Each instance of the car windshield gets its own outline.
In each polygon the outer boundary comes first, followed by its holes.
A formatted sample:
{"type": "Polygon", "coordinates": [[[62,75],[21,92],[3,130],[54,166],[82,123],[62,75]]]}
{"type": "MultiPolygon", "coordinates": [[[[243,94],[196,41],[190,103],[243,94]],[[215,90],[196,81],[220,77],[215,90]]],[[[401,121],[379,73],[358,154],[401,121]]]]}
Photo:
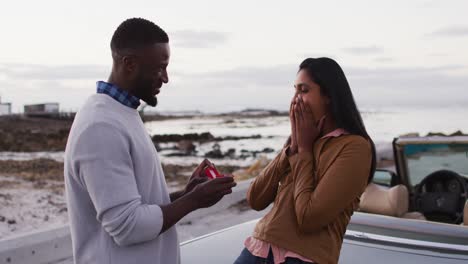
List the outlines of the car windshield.
{"type": "Polygon", "coordinates": [[[426,176],[435,171],[444,169],[445,170],[450,170],[458,173],[463,176],[468,177],[468,144],[410,144],[404,146],[404,152],[407,162],[409,178],[410,182],[413,186],[420,183],[426,176]]]}

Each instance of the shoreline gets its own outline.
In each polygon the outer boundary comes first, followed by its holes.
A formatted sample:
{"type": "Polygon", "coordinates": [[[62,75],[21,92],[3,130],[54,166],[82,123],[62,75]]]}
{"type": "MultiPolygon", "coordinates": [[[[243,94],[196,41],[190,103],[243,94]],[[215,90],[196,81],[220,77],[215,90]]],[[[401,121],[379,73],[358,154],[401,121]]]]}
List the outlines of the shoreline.
{"type": "MultiPolygon", "coordinates": [[[[40,158],[31,160],[0,160],[0,240],[26,232],[55,226],[68,223],[68,217],[64,192],[63,171],[63,162],[40,158]]],[[[187,165],[189,166],[162,163],[168,187],[170,192],[183,188],[197,164],[187,165]]],[[[255,177],[271,160],[264,156],[257,159],[248,166],[224,165],[217,164],[218,169],[224,173],[233,173],[237,182],[255,177]]],[[[393,159],[387,159],[389,155],[393,155],[387,148],[379,151],[381,158],[379,167],[393,168],[393,159]]],[[[246,210],[231,210],[233,215],[246,210]]],[[[183,232],[188,233],[187,229],[190,225],[184,224],[183,232]]],[[[203,228],[195,226],[196,231],[203,228]]]]}

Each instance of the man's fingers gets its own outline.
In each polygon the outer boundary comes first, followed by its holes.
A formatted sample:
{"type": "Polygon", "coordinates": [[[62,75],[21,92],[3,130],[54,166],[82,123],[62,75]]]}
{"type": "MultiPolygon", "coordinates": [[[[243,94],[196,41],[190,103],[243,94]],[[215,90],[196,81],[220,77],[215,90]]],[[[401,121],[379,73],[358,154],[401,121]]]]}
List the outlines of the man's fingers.
{"type": "Polygon", "coordinates": [[[231,189],[237,185],[235,182],[226,182],[228,183],[223,183],[215,184],[213,185],[211,191],[215,193],[219,193],[226,190],[230,190],[231,189]]]}
{"type": "Polygon", "coordinates": [[[232,189],[227,189],[229,190],[225,190],[219,193],[222,194],[224,197],[224,195],[231,194],[232,193],[232,189]]]}
{"type": "Polygon", "coordinates": [[[206,184],[210,184],[212,186],[213,190],[217,191],[228,188],[231,188],[237,185],[233,178],[234,177],[219,177],[221,178],[216,178],[212,180],[211,180],[206,184]]]}
{"type": "Polygon", "coordinates": [[[208,181],[208,178],[206,177],[196,177],[194,178],[189,182],[193,184],[198,184],[208,181]]]}
{"type": "Polygon", "coordinates": [[[230,183],[234,182],[234,181],[233,177],[219,177],[221,178],[216,178],[210,181],[214,184],[219,184],[230,183]]]}
{"type": "Polygon", "coordinates": [[[202,168],[206,166],[213,166],[213,165],[208,159],[204,159],[201,164],[200,164],[202,168]]]}
{"type": "Polygon", "coordinates": [[[207,160],[206,159],[202,161],[196,168],[193,174],[193,176],[199,176],[201,173],[203,169],[206,165],[205,165],[207,160]]]}
{"type": "Polygon", "coordinates": [[[204,159],[197,167],[192,175],[191,179],[197,177],[202,176],[203,169],[207,166],[212,166],[212,164],[208,159],[204,159]]]}

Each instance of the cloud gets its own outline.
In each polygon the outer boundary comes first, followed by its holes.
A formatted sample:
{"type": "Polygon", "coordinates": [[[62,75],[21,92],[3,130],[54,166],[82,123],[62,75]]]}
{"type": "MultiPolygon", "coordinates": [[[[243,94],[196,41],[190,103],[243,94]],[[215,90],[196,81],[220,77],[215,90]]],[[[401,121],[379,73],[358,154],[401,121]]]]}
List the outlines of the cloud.
{"type": "Polygon", "coordinates": [[[366,105],[385,106],[396,106],[400,105],[411,106],[439,106],[462,105],[468,104],[468,93],[465,92],[467,88],[468,78],[467,66],[458,65],[449,65],[438,67],[403,67],[381,68],[369,69],[371,68],[355,68],[351,67],[344,70],[347,72],[349,81],[357,99],[366,105]],[[464,75],[459,73],[464,71],[464,75]]]}
{"type": "Polygon", "coordinates": [[[343,49],[345,52],[357,55],[363,55],[380,54],[384,52],[384,49],[381,47],[375,45],[372,45],[368,46],[358,46],[346,48],[343,49]]]}
{"type": "Polygon", "coordinates": [[[437,30],[428,34],[426,34],[426,36],[433,37],[464,37],[468,36],[468,26],[464,25],[457,25],[453,26],[450,26],[443,28],[437,30]]]}
{"type": "Polygon", "coordinates": [[[379,57],[372,59],[376,62],[381,63],[393,62],[395,59],[391,57],[379,57]]]}
{"type": "Polygon", "coordinates": [[[4,78],[9,79],[34,80],[66,80],[89,79],[97,79],[102,78],[110,73],[110,66],[96,65],[65,65],[51,66],[32,64],[1,64],[0,67],[2,70],[4,78]]]}
{"type": "MultiPolygon", "coordinates": [[[[200,73],[180,72],[171,72],[171,82],[162,87],[157,110],[170,111],[190,110],[213,111],[229,111],[252,107],[287,109],[291,97],[294,91],[293,85],[296,75],[298,65],[293,64],[259,67],[239,67],[227,70],[200,73]]],[[[443,106],[457,104],[468,105],[468,96],[466,92],[468,81],[468,68],[464,65],[448,65],[437,67],[359,67],[347,66],[343,67],[357,102],[361,106],[393,107],[397,105],[410,106],[443,106]]],[[[22,109],[22,104],[52,101],[61,103],[61,109],[76,109],[85,101],[87,96],[95,92],[95,81],[106,75],[108,68],[102,66],[76,65],[64,66],[18,65],[17,69],[10,64],[7,79],[0,79],[0,93],[4,101],[12,102],[16,111],[22,109]]]]}
{"type": "Polygon", "coordinates": [[[181,30],[183,31],[178,31],[171,33],[171,42],[173,41],[175,46],[183,48],[211,48],[216,46],[221,45],[227,42],[229,38],[227,33],[211,31],[203,31],[185,30],[181,30]]]}
{"type": "Polygon", "coordinates": [[[428,54],[428,56],[435,57],[447,57],[451,55],[449,53],[435,52],[433,53],[428,54]]]}
{"type": "MultiPolygon", "coordinates": [[[[298,66],[293,64],[267,67],[246,67],[200,74],[185,74],[176,81],[169,84],[162,92],[160,106],[167,110],[180,110],[181,102],[188,102],[183,106],[189,111],[191,106],[198,110],[216,109],[220,111],[228,109],[240,109],[248,107],[261,107],[281,109],[286,110],[293,92],[293,84],[298,66]]],[[[427,106],[444,106],[468,104],[468,96],[466,92],[468,80],[468,68],[463,65],[447,65],[438,67],[379,67],[375,68],[361,67],[343,67],[357,101],[362,107],[427,106]]]]}

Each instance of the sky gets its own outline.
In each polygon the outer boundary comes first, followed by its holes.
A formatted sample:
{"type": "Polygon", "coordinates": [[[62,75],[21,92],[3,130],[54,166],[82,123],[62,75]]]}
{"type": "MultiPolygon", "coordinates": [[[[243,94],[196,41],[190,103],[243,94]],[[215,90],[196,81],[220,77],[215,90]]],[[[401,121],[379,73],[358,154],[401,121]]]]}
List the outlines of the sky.
{"type": "Polygon", "coordinates": [[[411,0],[376,1],[368,0],[340,1],[242,1],[176,1],[86,1],[11,1],[1,0],[0,19],[0,94],[2,102],[12,102],[14,112],[21,112],[24,104],[58,102],[62,111],[76,111],[95,90],[96,80],[107,80],[112,66],[109,44],[114,30],[123,20],[133,17],[143,17],[156,23],[168,33],[170,39],[171,57],[169,68],[169,83],[162,87],[156,111],[186,111],[221,112],[251,108],[288,109],[298,65],[307,57],[332,57],[342,66],[360,109],[374,109],[398,107],[445,107],[452,106],[468,108],[468,0],[411,0]]]}

